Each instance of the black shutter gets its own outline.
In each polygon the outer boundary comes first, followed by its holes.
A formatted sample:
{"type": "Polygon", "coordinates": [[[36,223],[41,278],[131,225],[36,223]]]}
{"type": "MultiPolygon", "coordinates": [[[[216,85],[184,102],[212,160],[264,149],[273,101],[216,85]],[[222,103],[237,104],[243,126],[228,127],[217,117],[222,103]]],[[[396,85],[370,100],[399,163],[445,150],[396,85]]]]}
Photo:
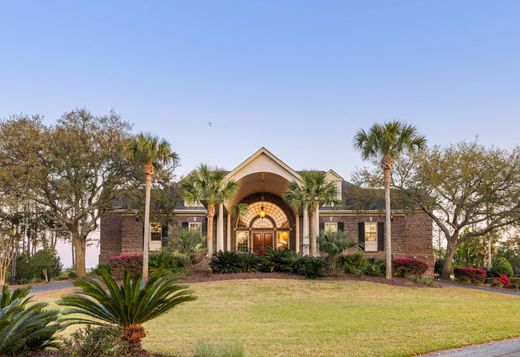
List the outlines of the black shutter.
{"type": "Polygon", "coordinates": [[[325,229],[325,224],[324,222],[320,222],[319,225],[319,232],[317,233],[320,233],[324,231],[325,229]]]}
{"type": "Polygon", "coordinates": [[[383,222],[378,222],[377,227],[378,245],[378,251],[384,251],[385,246],[384,239],[384,231],[385,223],[383,222]]]}
{"type": "Polygon", "coordinates": [[[344,232],[344,222],[339,222],[337,223],[338,227],[338,231],[340,232],[344,232]]]}
{"type": "Polygon", "coordinates": [[[161,243],[162,247],[165,247],[167,245],[168,241],[168,224],[162,224],[161,229],[161,243]]]}
{"type": "Polygon", "coordinates": [[[204,217],[202,221],[202,234],[203,236],[207,236],[208,232],[208,228],[207,217],[204,217]]]}
{"type": "Polygon", "coordinates": [[[364,250],[365,242],[365,223],[363,222],[358,222],[358,244],[360,248],[364,250]]]}
{"type": "Polygon", "coordinates": [[[183,229],[188,229],[189,227],[189,223],[187,222],[182,222],[181,227],[183,229]]]}

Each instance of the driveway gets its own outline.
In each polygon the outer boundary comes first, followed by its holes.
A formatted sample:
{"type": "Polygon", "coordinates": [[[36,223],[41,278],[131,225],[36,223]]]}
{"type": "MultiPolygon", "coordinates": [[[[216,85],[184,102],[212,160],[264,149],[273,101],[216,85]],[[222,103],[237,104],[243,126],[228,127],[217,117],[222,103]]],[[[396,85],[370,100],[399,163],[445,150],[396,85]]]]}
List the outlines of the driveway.
{"type": "Polygon", "coordinates": [[[421,356],[426,357],[442,356],[440,357],[520,357],[520,338],[510,340],[494,342],[450,350],[431,353],[421,356]]]}
{"type": "MultiPolygon", "coordinates": [[[[74,287],[71,281],[67,280],[64,281],[56,281],[43,284],[34,285],[31,290],[30,293],[36,293],[45,292],[74,287]]],[[[17,287],[10,287],[11,291],[15,289],[17,287]]]]}
{"type": "Polygon", "coordinates": [[[497,289],[489,287],[469,285],[466,285],[454,282],[443,280],[436,280],[436,283],[445,286],[455,287],[467,289],[478,290],[485,291],[498,294],[503,294],[507,295],[520,296],[520,290],[504,289],[497,289]]]}

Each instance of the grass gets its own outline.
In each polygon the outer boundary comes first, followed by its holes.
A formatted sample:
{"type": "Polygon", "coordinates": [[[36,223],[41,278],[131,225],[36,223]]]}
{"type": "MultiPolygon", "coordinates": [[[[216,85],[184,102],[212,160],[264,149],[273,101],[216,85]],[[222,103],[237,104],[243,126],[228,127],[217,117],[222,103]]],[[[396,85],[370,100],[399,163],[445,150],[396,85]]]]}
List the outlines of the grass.
{"type": "MultiPolygon", "coordinates": [[[[452,288],[412,288],[358,281],[265,280],[222,281],[192,284],[192,288],[199,297],[197,301],[188,303],[144,325],[148,332],[143,345],[149,352],[178,356],[190,356],[202,344],[236,346],[242,346],[248,356],[408,356],[431,351],[493,340],[520,336],[520,297],[502,295],[466,289],[452,288]]],[[[53,303],[63,291],[37,294],[37,299],[53,303]]]]}

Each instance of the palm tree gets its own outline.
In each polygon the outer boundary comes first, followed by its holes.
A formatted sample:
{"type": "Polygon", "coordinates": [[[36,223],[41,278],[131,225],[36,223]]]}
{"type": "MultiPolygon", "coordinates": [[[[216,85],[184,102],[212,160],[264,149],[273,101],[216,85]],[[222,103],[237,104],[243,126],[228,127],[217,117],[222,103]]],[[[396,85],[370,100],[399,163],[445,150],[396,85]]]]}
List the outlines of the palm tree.
{"type": "Polygon", "coordinates": [[[385,246],[386,268],[386,279],[392,279],[391,261],[392,257],[391,244],[391,212],[390,193],[391,175],[394,161],[405,151],[412,151],[423,149],[426,145],[426,138],[418,134],[416,128],[412,125],[408,125],[395,121],[382,124],[374,124],[366,133],[362,128],[355,134],[354,141],[355,148],[361,151],[361,155],[364,160],[373,159],[379,160],[382,169],[384,173],[385,207],[386,214],[385,223],[385,246]]]}
{"type": "Polygon", "coordinates": [[[157,137],[141,133],[134,138],[129,142],[128,149],[129,154],[136,164],[144,169],[146,179],[145,194],[144,232],[143,243],[143,276],[144,280],[148,280],[148,261],[150,236],[151,232],[150,221],[150,209],[151,187],[152,178],[156,169],[168,164],[177,162],[179,158],[177,153],[173,152],[169,143],[163,139],[161,140],[157,137]]]}
{"type": "Polygon", "coordinates": [[[234,195],[238,188],[238,184],[234,181],[230,181],[226,180],[226,172],[220,169],[212,168],[205,164],[201,164],[198,168],[189,175],[182,183],[184,196],[187,201],[193,203],[201,202],[207,204],[207,212],[208,230],[207,235],[208,257],[211,258],[213,251],[213,236],[214,218],[216,206],[222,203],[234,195]]]}
{"type": "Polygon", "coordinates": [[[93,278],[83,278],[74,282],[75,286],[82,291],[63,297],[57,304],[71,308],[63,311],[63,315],[76,315],[62,319],[66,324],[113,325],[120,326],[123,330],[123,338],[129,343],[129,352],[137,354],[142,351],[141,342],[146,333],[142,324],[167,312],[182,303],[197,299],[186,286],[176,284],[177,277],[170,275],[154,275],[145,283],[139,274],[132,278],[129,272],[125,271],[123,281],[119,284],[108,271],[102,270],[99,277],[93,278]]]}
{"type": "Polygon", "coordinates": [[[318,213],[320,207],[325,204],[336,205],[340,203],[337,199],[337,189],[334,183],[327,181],[324,173],[320,171],[314,171],[305,171],[300,175],[304,184],[301,185],[296,182],[291,183],[284,195],[284,200],[291,206],[299,210],[303,208],[307,208],[311,217],[310,229],[311,233],[311,255],[317,256],[317,245],[316,240],[319,233],[319,223],[315,222],[315,218],[318,213]]]}
{"type": "Polygon", "coordinates": [[[245,203],[239,203],[234,205],[233,205],[232,209],[233,213],[236,217],[235,226],[235,228],[238,228],[238,225],[240,221],[240,218],[244,215],[249,211],[249,205],[245,203]]]}

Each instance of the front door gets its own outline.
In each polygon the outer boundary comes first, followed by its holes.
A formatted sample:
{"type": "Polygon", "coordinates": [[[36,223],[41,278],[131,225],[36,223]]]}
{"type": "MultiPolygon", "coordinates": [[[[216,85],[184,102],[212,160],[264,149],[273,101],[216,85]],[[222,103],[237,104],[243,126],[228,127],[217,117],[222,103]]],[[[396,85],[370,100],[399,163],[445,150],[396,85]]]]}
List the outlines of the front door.
{"type": "Polygon", "coordinates": [[[261,256],[264,256],[268,247],[273,247],[273,233],[271,232],[254,232],[253,235],[253,252],[261,256]]]}

